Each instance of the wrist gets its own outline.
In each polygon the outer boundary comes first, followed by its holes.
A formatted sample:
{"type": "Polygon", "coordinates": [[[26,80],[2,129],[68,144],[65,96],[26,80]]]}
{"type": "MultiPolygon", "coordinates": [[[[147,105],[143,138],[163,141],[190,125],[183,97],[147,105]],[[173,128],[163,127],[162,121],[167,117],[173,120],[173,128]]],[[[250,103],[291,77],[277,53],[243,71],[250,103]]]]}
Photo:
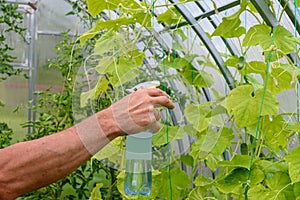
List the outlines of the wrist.
{"type": "Polygon", "coordinates": [[[99,123],[104,135],[111,141],[116,138],[123,135],[121,130],[115,121],[111,107],[109,107],[95,114],[96,117],[99,123]]]}

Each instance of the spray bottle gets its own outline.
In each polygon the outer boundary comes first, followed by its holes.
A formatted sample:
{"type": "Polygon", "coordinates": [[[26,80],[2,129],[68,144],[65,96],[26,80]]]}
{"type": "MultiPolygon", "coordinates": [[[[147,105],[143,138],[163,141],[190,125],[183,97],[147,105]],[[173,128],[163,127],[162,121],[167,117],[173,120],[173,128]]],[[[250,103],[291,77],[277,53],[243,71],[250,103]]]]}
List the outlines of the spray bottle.
{"type": "MultiPolygon", "coordinates": [[[[135,196],[139,194],[139,195],[148,196],[152,189],[152,167],[151,169],[152,163],[152,130],[146,131],[131,135],[128,135],[126,139],[126,166],[124,184],[124,190],[127,195],[135,196]]],[[[149,82],[146,82],[139,84],[131,89],[126,91],[133,92],[140,89],[149,88],[155,87],[160,85],[159,81],[153,81],[149,82]]]]}

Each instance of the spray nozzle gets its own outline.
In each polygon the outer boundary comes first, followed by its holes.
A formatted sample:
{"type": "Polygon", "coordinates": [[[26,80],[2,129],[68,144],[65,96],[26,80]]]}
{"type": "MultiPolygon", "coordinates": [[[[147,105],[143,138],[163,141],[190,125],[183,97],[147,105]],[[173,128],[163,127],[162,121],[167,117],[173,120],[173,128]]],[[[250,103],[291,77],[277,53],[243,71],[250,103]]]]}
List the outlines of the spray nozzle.
{"type": "Polygon", "coordinates": [[[140,89],[151,88],[152,88],[156,87],[160,85],[160,82],[158,81],[149,81],[147,82],[143,82],[135,86],[130,89],[126,89],[127,92],[131,93],[136,91],[140,89]]]}

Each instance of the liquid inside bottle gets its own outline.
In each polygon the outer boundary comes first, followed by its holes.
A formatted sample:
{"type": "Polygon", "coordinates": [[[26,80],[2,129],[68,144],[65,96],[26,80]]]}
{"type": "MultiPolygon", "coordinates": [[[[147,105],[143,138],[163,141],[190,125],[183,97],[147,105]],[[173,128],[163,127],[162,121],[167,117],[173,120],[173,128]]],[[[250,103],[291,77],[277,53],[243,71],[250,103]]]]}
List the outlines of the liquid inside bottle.
{"type": "Polygon", "coordinates": [[[152,167],[151,169],[152,161],[152,132],[148,131],[144,131],[146,132],[141,132],[137,134],[132,135],[128,135],[126,139],[126,166],[124,182],[124,190],[127,195],[135,196],[139,194],[147,197],[150,193],[152,188],[152,167]]]}
{"type": "Polygon", "coordinates": [[[151,160],[127,160],[126,163],[126,168],[124,186],[124,190],[127,195],[135,196],[139,194],[144,196],[148,196],[150,194],[152,187],[152,177],[151,164],[151,160]]]}

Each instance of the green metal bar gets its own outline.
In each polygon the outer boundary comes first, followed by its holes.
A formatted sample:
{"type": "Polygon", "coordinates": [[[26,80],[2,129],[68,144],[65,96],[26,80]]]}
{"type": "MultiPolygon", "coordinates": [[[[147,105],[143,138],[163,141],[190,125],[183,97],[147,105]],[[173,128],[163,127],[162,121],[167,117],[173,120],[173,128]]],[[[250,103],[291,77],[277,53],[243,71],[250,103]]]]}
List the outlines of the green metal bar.
{"type": "MultiPolygon", "coordinates": [[[[217,9],[218,12],[221,12],[234,7],[240,5],[240,0],[236,0],[238,1],[235,1],[225,5],[218,8],[217,9]]],[[[210,10],[212,11],[208,11],[194,18],[197,20],[197,21],[201,19],[207,18],[215,14],[216,14],[216,10],[210,10]]],[[[178,28],[188,25],[189,23],[188,21],[184,21],[184,22],[179,23],[175,25],[170,26],[167,30],[172,29],[178,28]]]]}

